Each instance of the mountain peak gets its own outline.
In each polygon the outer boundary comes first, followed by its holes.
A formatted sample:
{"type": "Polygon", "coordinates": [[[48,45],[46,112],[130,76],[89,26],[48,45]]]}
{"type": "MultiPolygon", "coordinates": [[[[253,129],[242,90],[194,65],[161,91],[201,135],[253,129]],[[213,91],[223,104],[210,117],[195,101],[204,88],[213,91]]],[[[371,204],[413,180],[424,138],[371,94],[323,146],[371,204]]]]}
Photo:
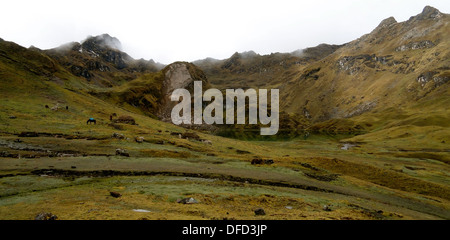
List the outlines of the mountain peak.
{"type": "Polygon", "coordinates": [[[429,6],[425,6],[422,12],[419,14],[410,18],[410,20],[419,20],[436,19],[440,19],[443,15],[439,10],[433,7],[429,6]]]}
{"type": "Polygon", "coordinates": [[[258,54],[252,50],[248,51],[246,51],[238,54],[243,58],[250,58],[258,56],[258,54]]]}
{"type": "Polygon", "coordinates": [[[380,30],[388,27],[392,25],[397,23],[396,19],[395,18],[391,16],[391,17],[385,19],[380,22],[380,24],[371,32],[374,33],[379,32],[380,30]]]}
{"type": "Polygon", "coordinates": [[[387,27],[398,22],[396,20],[395,18],[391,16],[391,17],[385,19],[381,21],[377,28],[382,28],[387,27]]]}
{"type": "Polygon", "coordinates": [[[102,49],[108,48],[111,49],[122,51],[122,45],[120,41],[116,38],[112,37],[108,34],[101,34],[103,35],[94,36],[90,36],[85,40],[82,42],[82,46],[87,49],[93,50],[102,49]]]}
{"type": "Polygon", "coordinates": [[[435,8],[430,6],[426,6],[423,10],[422,13],[418,15],[418,19],[436,19],[441,17],[442,15],[442,14],[439,10],[435,8]]]}

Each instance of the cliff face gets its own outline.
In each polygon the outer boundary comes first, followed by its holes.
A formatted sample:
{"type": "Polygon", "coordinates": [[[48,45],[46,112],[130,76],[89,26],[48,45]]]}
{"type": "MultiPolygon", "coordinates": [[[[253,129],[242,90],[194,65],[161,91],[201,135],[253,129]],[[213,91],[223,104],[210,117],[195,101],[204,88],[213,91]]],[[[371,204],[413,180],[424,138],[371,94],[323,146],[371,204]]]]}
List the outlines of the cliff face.
{"type": "Polygon", "coordinates": [[[170,121],[171,117],[171,111],[173,107],[178,103],[171,101],[170,97],[173,91],[179,88],[183,88],[189,90],[191,94],[191,97],[193,97],[193,93],[194,81],[202,81],[203,90],[209,89],[209,83],[204,72],[194,65],[190,63],[184,62],[176,62],[165,67],[162,71],[164,75],[164,79],[162,83],[162,91],[161,106],[158,115],[163,121],[170,121]]]}

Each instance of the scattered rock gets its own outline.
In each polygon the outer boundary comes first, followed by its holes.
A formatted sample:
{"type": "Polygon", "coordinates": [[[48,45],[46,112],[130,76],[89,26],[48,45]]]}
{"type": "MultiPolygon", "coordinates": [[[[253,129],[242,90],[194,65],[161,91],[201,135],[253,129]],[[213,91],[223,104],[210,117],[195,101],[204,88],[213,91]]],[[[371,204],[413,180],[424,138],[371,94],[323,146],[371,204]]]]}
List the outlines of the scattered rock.
{"type": "Polygon", "coordinates": [[[266,214],[263,208],[259,208],[255,210],[254,211],[255,215],[259,216],[263,215],[267,215],[266,214]]]}
{"type": "Polygon", "coordinates": [[[136,137],[135,136],[135,141],[138,143],[143,143],[144,141],[144,137],[138,137],[140,136],[136,137]]]}
{"type": "Polygon", "coordinates": [[[190,198],[186,198],[177,200],[177,203],[186,204],[195,204],[199,202],[195,199],[191,197],[190,198]]]}
{"type": "Polygon", "coordinates": [[[344,150],[349,150],[349,149],[357,146],[357,145],[349,143],[344,143],[342,147],[339,149],[344,150]]]}
{"type": "Polygon", "coordinates": [[[59,109],[59,104],[56,105],[51,108],[51,110],[56,111],[59,109]]]}
{"type": "Polygon", "coordinates": [[[21,143],[24,142],[20,139],[17,139],[13,141],[17,143],[21,143]]]}
{"type": "Polygon", "coordinates": [[[395,51],[399,51],[414,50],[418,49],[431,48],[435,46],[435,45],[432,41],[428,40],[423,40],[425,41],[415,42],[411,42],[405,45],[400,46],[395,49],[395,51]]]}
{"type": "Polygon", "coordinates": [[[40,213],[35,216],[35,220],[57,220],[58,218],[57,216],[52,214],[53,213],[42,212],[40,213]]]}
{"type": "Polygon", "coordinates": [[[329,205],[324,205],[323,208],[324,211],[332,211],[331,206],[329,205]]]}
{"type": "Polygon", "coordinates": [[[261,159],[253,159],[251,162],[252,165],[257,165],[262,164],[263,160],[261,159]]]}
{"type": "Polygon", "coordinates": [[[420,84],[422,88],[430,81],[433,80],[435,75],[439,73],[435,71],[426,71],[428,72],[424,72],[419,75],[416,80],[420,84]]]}
{"type": "Polygon", "coordinates": [[[111,137],[112,138],[121,139],[125,139],[125,136],[123,134],[117,133],[113,133],[111,137]]]}
{"type": "Polygon", "coordinates": [[[143,209],[133,209],[134,212],[148,213],[151,212],[151,211],[143,209]]]}
{"type": "Polygon", "coordinates": [[[272,159],[271,159],[266,159],[268,160],[264,160],[264,164],[270,165],[275,163],[274,162],[272,159]]]}
{"type": "Polygon", "coordinates": [[[123,123],[132,125],[136,125],[135,119],[133,117],[129,116],[119,116],[118,118],[114,120],[114,123],[123,123]]]}
{"type": "Polygon", "coordinates": [[[116,155],[129,157],[130,156],[128,152],[124,149],[122,149],[118,148],[117,150],[116,148],[116,155]]]}
{"type": "Polygon", "coordinates": [[[209,145],[212,145],[212,141],[211,140],[201,139],[201,142],[209,145]]]}
{"type": "Polygon", "coordinates": [[[192,132],[186,132],[182,134],[181,137],[183,139],[190,139],[199,140],[200,142],[200,138],[196,133],[192,132]]]}
{"type": "Polygon", "coordinates": [[[110,194],[112,197],[117,198],[121,197],[123,195],[121,194],[120,193],[111,191],[110,194]]]}
{"type": "Polygon", "coordinates": [[[285,208],[290,210],[294,208],[291,206],[285,206],[285,208]]]}

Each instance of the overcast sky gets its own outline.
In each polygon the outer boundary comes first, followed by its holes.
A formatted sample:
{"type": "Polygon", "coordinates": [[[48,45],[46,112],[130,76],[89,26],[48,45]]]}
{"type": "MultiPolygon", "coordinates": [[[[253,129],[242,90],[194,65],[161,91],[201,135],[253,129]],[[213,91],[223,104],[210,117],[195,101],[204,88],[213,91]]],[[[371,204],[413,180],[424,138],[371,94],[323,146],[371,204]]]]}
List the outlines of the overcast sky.
{"type": "Polygon", "coordinates": [[[104,0],[53,1],[49,0],[15,0],[2,2],[0,18],[0,38],[28,47],[32,45],[42,49],[52,48],[68,42],[76,41],[80,42],[90,35],[94,36],[107,33],[120,40],[125,51],[135,58],[153,59],[166,64],[176,61],[192,61],[209,57],[220,59],[228,58],[236,51],[240,52],[252,50],[260,54],[269,54],[273,52],[291,52],[298,49],[315,46],[321,43],[340,44],[353,40],[373,30],[383,19],[393,16],[398,22],[408,20],[410,16],[419,14],[426,5],[434,6],[444,13],[450,13],[450,0],[427,0],[345,0],[339,1],[325,0],[301,1],[275,0],[271,1],[227,0],[180,0],[148,1],[128,0],[124,1],[104,0]]]}

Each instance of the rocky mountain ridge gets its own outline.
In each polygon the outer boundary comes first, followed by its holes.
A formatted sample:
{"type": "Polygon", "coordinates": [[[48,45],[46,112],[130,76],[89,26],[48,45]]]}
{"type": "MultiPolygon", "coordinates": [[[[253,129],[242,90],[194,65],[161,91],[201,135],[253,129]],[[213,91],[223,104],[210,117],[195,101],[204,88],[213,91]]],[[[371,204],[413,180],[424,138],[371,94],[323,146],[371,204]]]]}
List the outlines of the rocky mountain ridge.
{"type": "Polygon", "coordinates": [[[142,73],[157,72],[165,66],[152,60],[147,61],[143,59],[135,60],[126,53],[121,50],[121,42],[116,38],[112,37],[107,34],[103,34],[95,37],[89,37],[80,43],[76,42],[68,43],[56,48],[43,51],[67,69],[76,76],[81,77],[94,84],[105,87],[109,87],[116,86],[136,78],[142,73]]]}
{"type": "MultiPolygon", "coordinates": [[[[295,132],[355,133],[359,134],[403,125],[448,127],[448,113],[449,93],[448,81],[450,76],[449,57],[449,16],[427,5],[421,13],[404,22],[398,22],[392,17],[385,19],[371,32],[343,45],[321,45],[288,53],[275,53],[268,55],[260,55],[252,51],[234,54],[228,59],[220,60],[209,58],[191,63],[179,62],[164,66],[151,60],[135,60],[122,51],[120,41],[106,34],[88,38],[80,43],[74,42],[49,50],[42,50],[32,47],[27,49],[10,42],[0,41],[0,56],[2,64],[2,81],[9,83],[18,78],[13,75],[30,75],[39,77],[79,93],[85,93],[128,110],[167,121],[171,102],[167,101],[171,89],[190,85],[195,80],[201,80],[208,86],[223,90],[227,88],[276,88],[280,89],[280,131],[295,132]]],[[[243,132],[247,126],[233,126],[243,132]]]]}

